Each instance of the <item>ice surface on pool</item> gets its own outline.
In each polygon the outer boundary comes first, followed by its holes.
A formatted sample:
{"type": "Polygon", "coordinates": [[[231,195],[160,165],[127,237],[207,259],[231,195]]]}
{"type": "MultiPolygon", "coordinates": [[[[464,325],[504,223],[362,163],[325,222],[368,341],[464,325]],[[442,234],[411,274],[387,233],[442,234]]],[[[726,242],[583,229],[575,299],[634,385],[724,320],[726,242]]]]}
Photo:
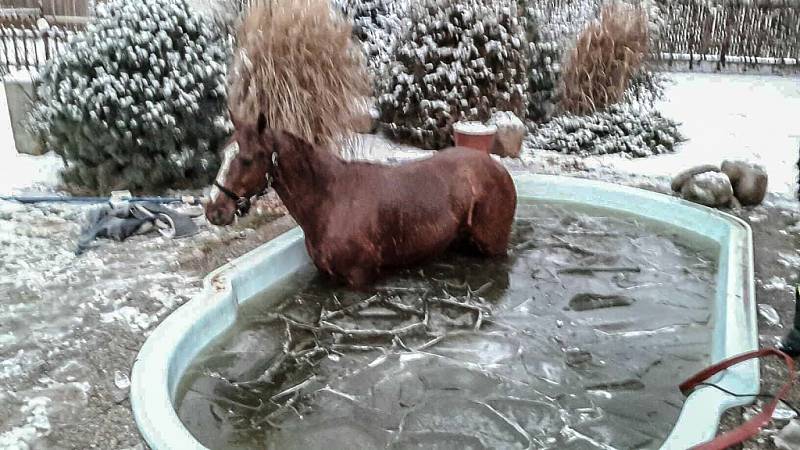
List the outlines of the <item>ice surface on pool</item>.
{"type": "Polygon", "coordinates": [[[400,448],[543,448],[564,449],[615,448],[657,448],[675,424],[683,399],[676,385],[706,363],[711,340],[711,315],[718,248],[715,243],[612,211],[565,204],[521,202],[518,211],[509,258],[491,261],[453,253],[421,268],[395,274],[377,292],[355,293],[333,286],[309,270],[244,306],[236,325],[201,353],[182,379],[176,404],[180,417],[195,436],[209,448],[351,449],[400,448]],[[321,348],[314,356],[286,366],[268,383],[235,385],[259,378],[283,351],[287,328],[277,311],[305,326],[319,326],[321,313],[333,324],[312,332],[291,325],[292,344],[306,342],[305,354],[321,348]],[[421,322],[427,304],[428,324],[398,338],[347,336],[326,331],[331,327],[380,330],[399,329],[421,322]],[[330,313],[375,296],[368,307],[347,315],[330,313]],[[451,302],[466,302],[470,307],[461,307],[451,302]]]}

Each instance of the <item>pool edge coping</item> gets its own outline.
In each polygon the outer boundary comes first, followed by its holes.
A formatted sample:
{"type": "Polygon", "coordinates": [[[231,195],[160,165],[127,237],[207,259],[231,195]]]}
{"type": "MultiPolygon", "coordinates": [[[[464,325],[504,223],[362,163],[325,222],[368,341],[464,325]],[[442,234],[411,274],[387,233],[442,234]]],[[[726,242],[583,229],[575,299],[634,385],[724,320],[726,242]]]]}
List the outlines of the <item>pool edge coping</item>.
{"type": "MultiPolygon", "coordinates": [[[[131,381],[131,404],[137,427],[147,444],[155,450],[168,449],[205,449],[181,422],[173,405],[174,391],[185,367],[198,352],[234,322],[239,302],[237,286],[231,281],[252,271],[258,263],[285,253],[291,260],[290,270],[271,269],[263,285],[269,285],[294,272],[309,261],[303,246],[303,256],[297,253],[297,242],[303,238],[302,230],[296,227],[210,273],[204,278],[202,291],[175,310],[154,329],[134,360],[131,381]],[[179,355],[181,350],[191,353],[179,355]],[[192,344],[193,340],[203,341],[192,344]]],[[[696,205],[674,197],[641,189],[588,179],[552,175],[514,174],[514,180],[518,190],[526,184],[540,182],[555,186],[567,184],[626,193],[655,200],[659,205],[672,204],[709,214],[736,226],[730,228],[741,240],[735,244],[729,238],[728,245],[743,247],[730,251],[743,253],[743,275],[736,275],[746,283],[739,296],[746,304],[736,315],[735,322],[745,325],[750,335],[734,339],[741,352],[755,349],[758,345],[757,318],[754,283],[752,231],[747,223],[729,214],[696,205]]],[[[682,449],[702,442],[697,436],[709,438],[716,434],[722,412],[732,407],[752,403],[754,398],[737,398],[709,388],[696,390],[688,397],[673,428],[661,449],[682,449]],[[697,421],[706,422],[702,433],[683,431],[689,428],[697,428],[697,421]],[[715,405],[713,420],[708,421],[709,405],[715,405]],[[695,405],[706,405],[701,418],[695,405]]],[[[716,382],[739,392],[757,392],[760,384],[759,364],[756,360],[741,365],[720,377],[716,382]]],[[[733,355],[726,353],[712,356],[712,361],[733,355]]],[[[732,338],[725,329],[725,346],[732,338]]],[[[715,299],[715,309],[720,307],[720,299],[715,299]]],[[[713,333],[717,333],[719,326],[715,324],[713,333]]],[[[730,312],[726,309],[726,324],[730,312]]],[[[725,302],[732,302],[730,294],[725,302]]],[[[518,195],[522,198],[535,195],[518,195]]]]}

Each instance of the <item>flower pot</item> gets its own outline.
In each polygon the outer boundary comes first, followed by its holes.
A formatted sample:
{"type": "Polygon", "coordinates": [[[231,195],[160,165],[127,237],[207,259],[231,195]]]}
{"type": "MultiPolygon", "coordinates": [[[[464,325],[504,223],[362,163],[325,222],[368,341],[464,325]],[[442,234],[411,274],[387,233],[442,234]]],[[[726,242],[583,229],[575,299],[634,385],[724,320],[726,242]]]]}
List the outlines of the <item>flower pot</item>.
{"type": "Polygon", "coordinates": [[[481,151],[486,153],[490,153],[497,129],[495,125],[487,125],[477,122],[459,122],[453,126],[455,146],[466,147],[481,151]]]}

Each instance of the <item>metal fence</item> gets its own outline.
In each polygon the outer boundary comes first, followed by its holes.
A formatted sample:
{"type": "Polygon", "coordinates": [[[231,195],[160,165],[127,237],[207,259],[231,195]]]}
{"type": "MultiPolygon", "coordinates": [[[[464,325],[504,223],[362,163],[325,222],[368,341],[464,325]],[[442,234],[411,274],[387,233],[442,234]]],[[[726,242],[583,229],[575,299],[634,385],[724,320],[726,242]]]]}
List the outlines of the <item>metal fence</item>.
{"type": "MultiPolygon", "coordinates": [[[[695,61],[711,61],[716,63],[718,69],[728,63],[800,65],[800,0],[655,0],[659,7],[663,23],[661,36],[655,41],[654,58],[663,61],[682,61],[691,64],[695,61]]],[[[0,69],[22,68],[35,70],[63,50],[64,45],[71,35],[82,29],[93,14],[95,0],[0,0],[0,69]]],[[[602,0],[530,0],[550,38],[560,40],[578,33],[588,21],[594,18],[602,0]]],[[[246,4],[251,0],[238,0],[246,4]]]]}
{"type": "Polygon", "coordinates": [[[90,0],[0,0],[0,70],[23,69],[34,71],[54,56],[62,52],[69,37],[84,28],[93,12],[94,2],[90,0]]]}

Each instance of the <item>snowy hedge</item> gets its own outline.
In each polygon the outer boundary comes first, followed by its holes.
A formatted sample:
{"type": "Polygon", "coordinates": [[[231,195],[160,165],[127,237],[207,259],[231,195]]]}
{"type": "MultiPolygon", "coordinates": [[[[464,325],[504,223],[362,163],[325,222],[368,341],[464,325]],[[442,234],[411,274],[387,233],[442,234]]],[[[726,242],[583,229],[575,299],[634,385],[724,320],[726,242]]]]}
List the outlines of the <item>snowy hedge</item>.
{"type": "Polygon", "coordinates": [[[376,82],[389,73],[388,69],[392,61],[392,50],[397,44],[398,40],[403,34],[404,25],[402,19],[408,11],[408,3],[404,1],[388,0],[333,0],[333,4],[337,7],[346,15],[352,19],[354,36],[361,42],[366,56],[370,73],[376,82]]]}
{"type": "Polygon", "coordinates": [[[140,191],[153,191],[168,187],[209,185],[219,165],[218,148],[232,130],[226,115],[226,62],[230,53],[230,42],[227,36],[200,15],[192,15],[192,6],[185,0],[113,0],[97,6],[97,18],[82,32],[69,41],[63,54],[49,62],[41,72],[40,101],[32,115],[32,123],[49,147],[64,157],[68,164],[64,177],[65,181],[95,191],[106,192],[116,187],[140,191]]]}
{"type": "Polygon", "coordinates": [[[517,13],[516,3],[509,0],[426,0],[412,6],[407,23],[408,30],[400,40],[394,54],[397,64],[382,85],[378,103],[381,124],[391,136],[428,148],[438,149],[451,144],[452,125],[459,120],[486,120],[497,110],[511,111],[522,118],[527,108],[527,45],[524,32],[517,13]]]}
{"type": "Polygon", "coordinates": [[[547,150],[584,156],[623,153],[636,157],[643,157],[672,152],[677,144],[684,140],[678,129],[678,124],[664,117],[658,112],[629,98],[628,101],[610,106],[604,110],[585,116],[565,115],[557,117],[550,121],[531,130],[528,138],[527,151],[547,150]]]}
{"type": "Polygon", "coordinates": [[[544,24],[542,11],[535,2],[529,0],[521,1],[521,18],[525,31],[528,44],[528,102],[527,119],[539,122],[549,120],[553,113],[557,99],[556,92],[560,70],[562,45],[555,33],[548,29],[544,24]]]}

